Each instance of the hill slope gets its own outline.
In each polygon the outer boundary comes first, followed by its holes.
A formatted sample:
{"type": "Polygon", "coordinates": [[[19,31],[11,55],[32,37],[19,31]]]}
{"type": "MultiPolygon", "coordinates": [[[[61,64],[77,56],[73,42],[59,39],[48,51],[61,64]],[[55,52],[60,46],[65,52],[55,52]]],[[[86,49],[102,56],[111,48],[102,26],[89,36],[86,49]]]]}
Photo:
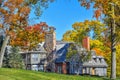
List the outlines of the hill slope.
{"type": "Polygon", "coordinates": [[[0,68],[0,80],[104,80],[101,78],[86,76],[87,77],[83,76],[71,75],[67,75],[52,73],[39,72],[35,71],[23,70],[12,69],[4,68],[0,68]]]}

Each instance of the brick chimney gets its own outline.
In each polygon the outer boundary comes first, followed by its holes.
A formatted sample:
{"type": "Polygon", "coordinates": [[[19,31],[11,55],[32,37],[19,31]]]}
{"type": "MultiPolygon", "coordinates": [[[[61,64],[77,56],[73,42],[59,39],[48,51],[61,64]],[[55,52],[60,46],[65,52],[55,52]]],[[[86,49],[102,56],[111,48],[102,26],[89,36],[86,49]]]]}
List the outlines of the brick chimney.
{"type": "Polygon", "coordinates": [[[82,43],[83,48],[88,49],[86,50],[90,51],[90,40],[88,36],[87,36],[83,38],[82,43]]]}
{"type": "Polygon", "coordinates": [[[55,28],[53,27],[49,27],[49,30],[45,37],[45,47],[48,52],[53,52],[51,51],[55,50],[56,44],[56,37],[55,28]]]}

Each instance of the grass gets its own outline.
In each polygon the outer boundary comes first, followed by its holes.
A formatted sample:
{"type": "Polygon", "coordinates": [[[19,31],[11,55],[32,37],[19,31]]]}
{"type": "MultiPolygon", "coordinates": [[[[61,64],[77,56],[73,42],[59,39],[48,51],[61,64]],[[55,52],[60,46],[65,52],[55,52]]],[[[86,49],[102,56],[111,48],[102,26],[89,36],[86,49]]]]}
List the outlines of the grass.
{"type": "MultiPolygon", "coordinates": [[[[4,68],[0,68],[0,80],[110,80],[106,78],[96,77],[86,76],[72,75],[66,75],[53,73],[41,72],[27,70],[23,70],[13,69],[4,68]]],[[[118,80],[120,80],[119,78],[118,80]]]]}

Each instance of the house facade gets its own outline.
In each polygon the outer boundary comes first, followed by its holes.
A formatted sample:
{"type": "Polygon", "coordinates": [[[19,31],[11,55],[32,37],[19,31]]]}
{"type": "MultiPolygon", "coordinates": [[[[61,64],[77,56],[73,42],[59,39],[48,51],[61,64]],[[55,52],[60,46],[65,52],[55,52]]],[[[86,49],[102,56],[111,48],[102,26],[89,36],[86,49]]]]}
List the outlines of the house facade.
{"type": "Polygon", "coordinates": [[[33,70],[40,71],[38,70],[43,71],[44,69],[44,64],[46,60],[46,53],[48,52],[45,51],[43,47],[42,48],[43,45],[44,43],[40,44],[39,44],[37,49],[35,50],[37,51],[24,51],[20,52],[21,55],[25,64],[25,68],[28,70],[33,70]],[[41,45],[42,45],[42,46],[41,46],[41,45]]]}
{"type": "Polygon", "coordinates": [[[38,51],[34,51],[22,52],[21,54],[23,57],[26,67],[26,69],[33,70],[40,70],[44,71],[60,73],[67,74],[83,74],[81,75],[86,74],[91,75],[106,76],[107,74],[107,65],[103,57],[101,56],[97,56],[95,52],[96,51],[90,51],[89,38],[90,37],[85,37],[83,40],[83,46],[80,48],[91,52],[91,56],[90,60],[82,62],[80,60],[79,54],[77,53],[74,55],[69,59],[66,58],[66,55],[70,53],[66,53],[68,52],[68,49],[72,43],[68,42],[60,41],[56,41],[56,37],[55,37],[56,35],[54,30],[56,30],[52,27],[51,27],[49,32],[47,34],[45,38],[45,42],[41,47],[41,49],[36,50],[38,51]]]}
{"type": "Polygon", "coordinates": [[[84,74],[91,75],[106,76],[107,76],[107,66],[108,66],[103,57],[101,56],[97,56],[95,52],[96,51],[91,51],[91,58],[87,61],[82,62],[81,63],[79,54],[75,53],[77,54],[74,55],[69,59],[66,58],[68,47],[69,49],[69,45],[72,43],[60,42],[55,43],[57,44],[57,45],[56,49],[57,47],[56,55],[57,57],[54,62],[55,64],[55,71],[56,73],[71,74],[79,74],[83,75],[84,74]]]}

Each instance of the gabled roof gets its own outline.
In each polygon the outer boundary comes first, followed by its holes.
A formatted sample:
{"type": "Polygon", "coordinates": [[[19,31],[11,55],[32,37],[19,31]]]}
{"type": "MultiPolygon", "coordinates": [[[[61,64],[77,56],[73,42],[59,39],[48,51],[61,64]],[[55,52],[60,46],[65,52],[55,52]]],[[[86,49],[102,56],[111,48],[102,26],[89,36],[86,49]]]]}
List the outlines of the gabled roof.
{"type": "Polygon", "coordinates": [[[36,50],[28,51],[23,51],[19,53],[24,54],[25,54],[28,53],[26,54],[31,53],[36,53],[34,54],[39,53],[47,53],[47,52],[44,48],[44,42],[41,43],[40,42],[37,46],[36,50]]]}
{"type": "Polygon", "coordinates": [[[56,49],[56,53],[55,53],[57,57],[55,60],[56,63],[58,63],[66,61],[66,56],[67,50],[69,46],[69,43],[60,41],[57,41],[56,49]]]}

